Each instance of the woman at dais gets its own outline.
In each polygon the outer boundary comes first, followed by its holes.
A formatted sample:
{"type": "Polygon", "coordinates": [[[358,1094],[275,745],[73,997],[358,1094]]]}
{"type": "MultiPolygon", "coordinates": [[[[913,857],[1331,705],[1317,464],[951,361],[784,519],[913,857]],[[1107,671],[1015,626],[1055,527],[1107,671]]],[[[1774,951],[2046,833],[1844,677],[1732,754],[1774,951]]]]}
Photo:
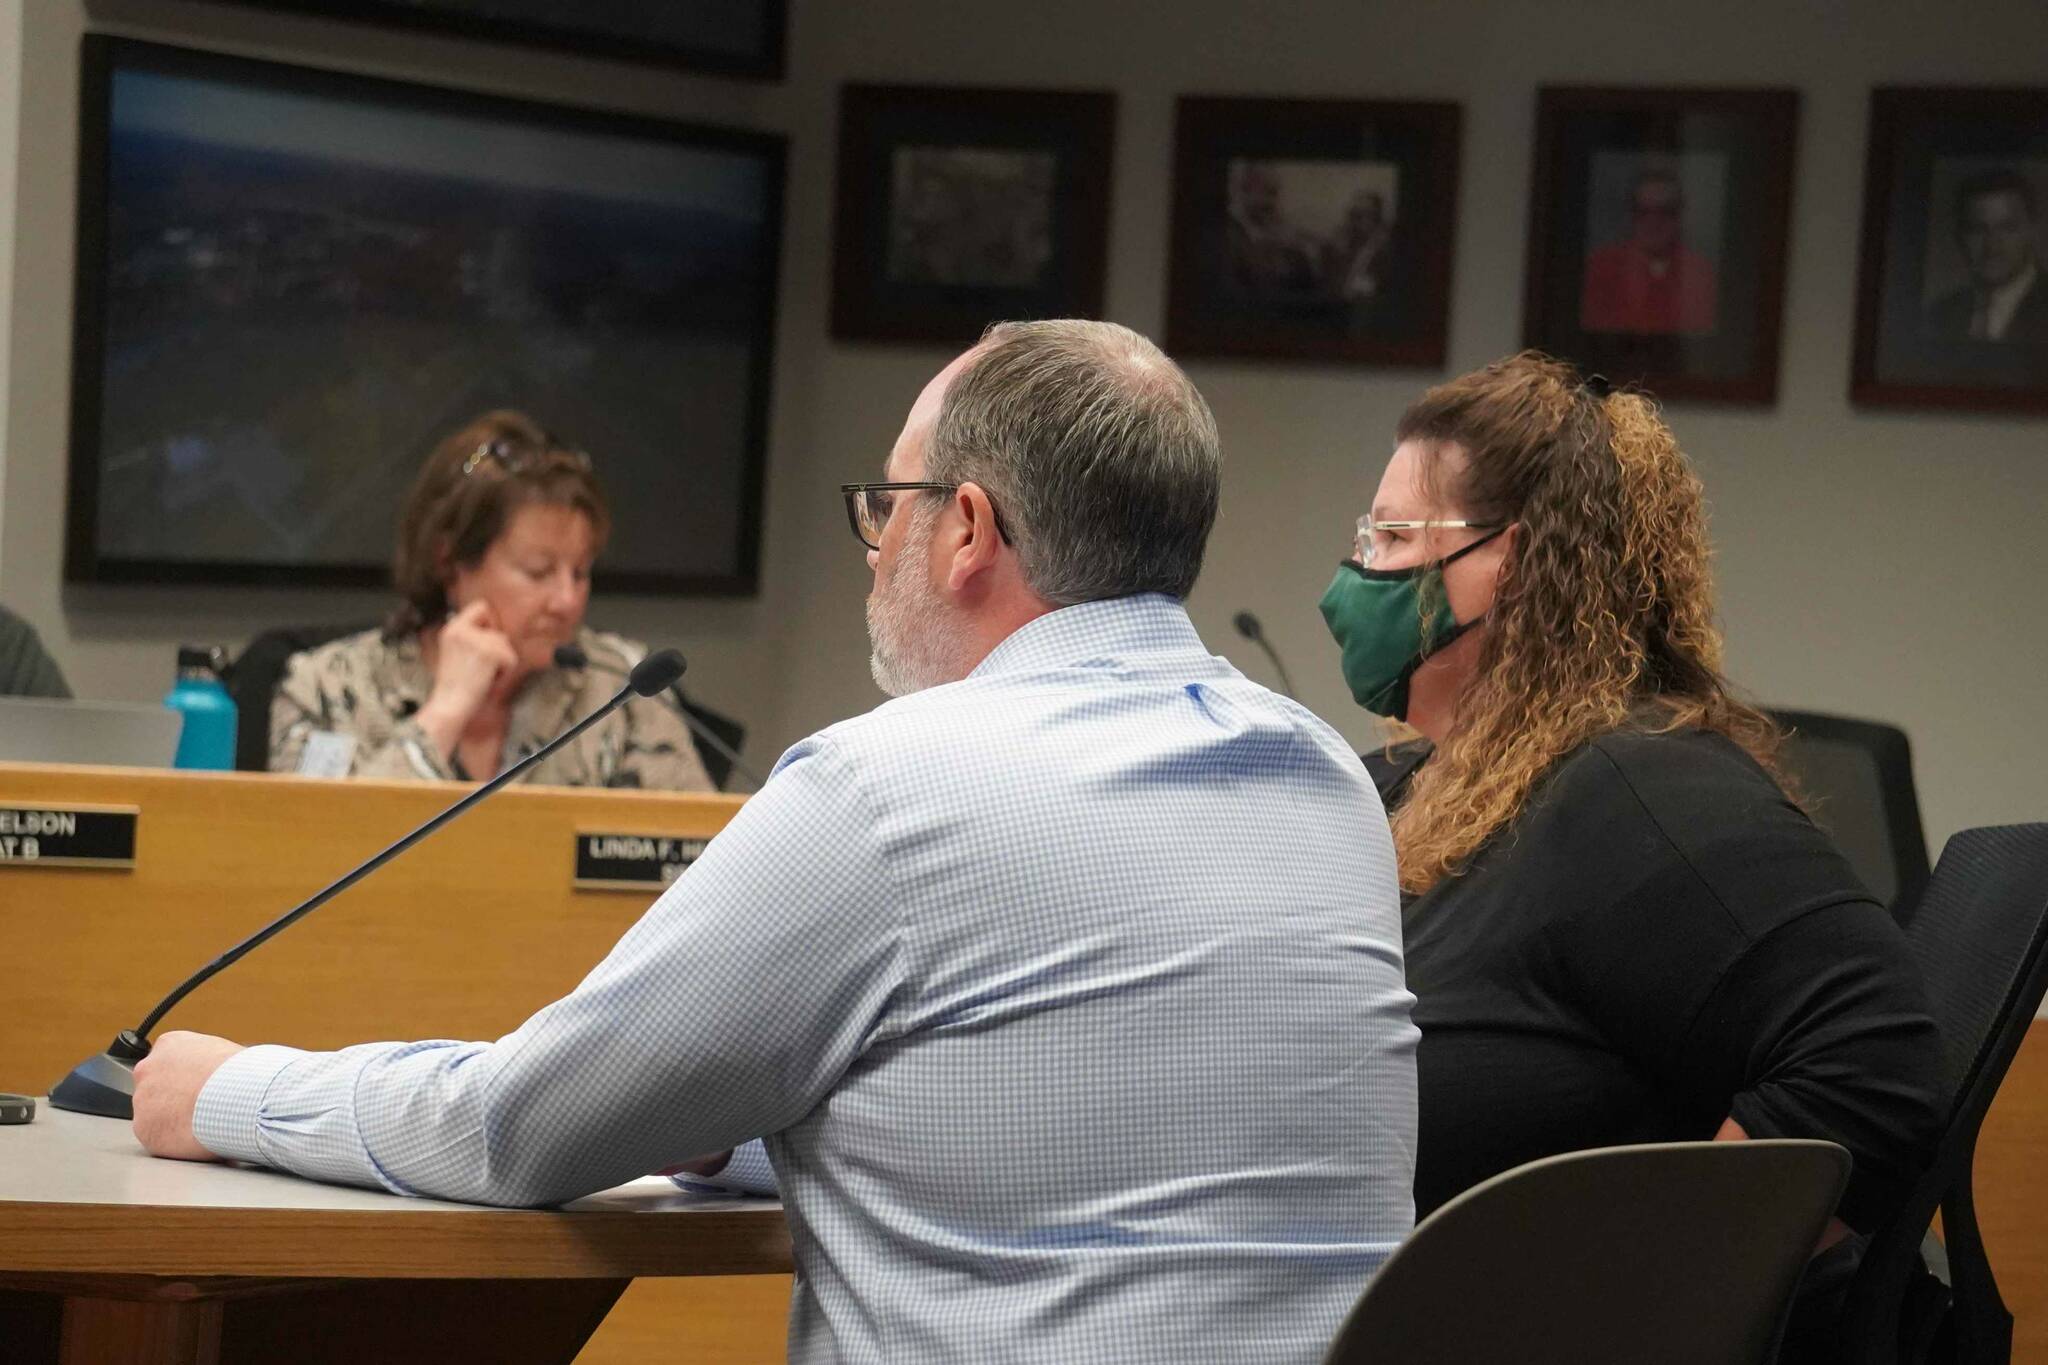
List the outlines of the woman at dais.
{"type": "MultiPolygon", "coordinates": [[[[400,601],[385,625],[291,657],[272,707],[270,769],[321,774],[478,781],[497,775],[608,699],[647,650],[637,641],[584,626],[593,566],[607,538],[609,509],[588,455],[561,445],[523,414],[499,410],[479,417],[442,441],[425,461],[401,513],[393,573],[400,601]],[[557,666],[556,649],[575,644],[586,662],[580,669],[557,666]]],[[[636,698],[535,767],[524,779],[535,783],[709,791],[713,786],[671,698],[636,698]]]]}

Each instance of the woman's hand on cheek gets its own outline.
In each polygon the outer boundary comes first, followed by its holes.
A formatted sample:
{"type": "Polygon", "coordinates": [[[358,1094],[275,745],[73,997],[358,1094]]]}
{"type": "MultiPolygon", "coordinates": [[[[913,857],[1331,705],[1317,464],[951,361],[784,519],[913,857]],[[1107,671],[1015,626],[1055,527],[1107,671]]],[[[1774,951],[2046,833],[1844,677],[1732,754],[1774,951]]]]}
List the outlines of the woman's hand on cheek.
{"type": "Polygon", "coordinates": [[[500,678],[517,670],[519,657],[509,638],[503,633],[488,602],[479,598],[452,615],[439,629],[433,672],[434,679],[431,695],[419,714],[420,722],[448,753],[500,678]]]}

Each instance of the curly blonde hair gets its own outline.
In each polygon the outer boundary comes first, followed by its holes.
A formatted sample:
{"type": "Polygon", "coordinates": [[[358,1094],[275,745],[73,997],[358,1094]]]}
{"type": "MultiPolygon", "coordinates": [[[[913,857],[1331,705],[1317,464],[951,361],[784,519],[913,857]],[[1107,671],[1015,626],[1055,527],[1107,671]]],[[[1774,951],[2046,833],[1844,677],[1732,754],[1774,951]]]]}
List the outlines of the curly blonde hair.
{"type": "MultiPolygon", "coordinates": [[[[1540,353],[1525,352],[1432,388],[1401,417],[1396,437],[1441,451],[1455,444],[1466,458],[1456,488],[1439,488],[1476,520],[1518,527],[1501,569],[1476,669],[1437,755],[1419,770],[1392,821],[1402,888],[1419,894],[1460,871],[1482,844],[1516,819],[1541,776],[1566,754],[1603,734],[1630,727],[1657,732],[1699,728],[1727,735],[1786,785],[1774,761],[1781,735],[1763,712],[1733,696],[1721,668],[1701,484],[1650,399],[1631,392],[1595,393],[1566,365],[1540,353]]],[[[1445,478],[1441,457],[1424,465],[1425,485],[1445,478]]]]}

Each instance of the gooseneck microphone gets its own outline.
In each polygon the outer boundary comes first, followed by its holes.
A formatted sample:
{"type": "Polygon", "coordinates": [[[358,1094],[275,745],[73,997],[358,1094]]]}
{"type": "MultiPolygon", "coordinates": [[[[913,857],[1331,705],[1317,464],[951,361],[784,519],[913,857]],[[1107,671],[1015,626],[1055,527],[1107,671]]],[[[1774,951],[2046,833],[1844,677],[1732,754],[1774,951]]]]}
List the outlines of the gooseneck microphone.
{"type": "Polygon", "coordinates": [[[116,1118],[132,1118],[133,1066],[150,1053],[149,1035],[164,1016],[194,989],[510,782],[608,715],[632,696],[655,697],[674,685],[687,667],[682,656],[672,649],[651,654],[637,665],[616,694],[582,720],[351,871],[234,946],[184,981],[160,1002],[135,1029],[121,1031],[105,1052],[85,1059],[49,1092],[50,1104],[69,1111],[116,1118]]]}
{"type": "Polygon", "coordinates": [[[1259,618],[1249,611],[1240,611],[1234,617],[1233,624],[1240,635],[1258,646],[1270,660],[1278,673],[1283,693],[1293,700],[1297,700],[1284,664],[1266,637],[1259,618]]]}
{"type": "MultiPolygon", "coordinates": [[[[739,757],[737,751],[690,710],[679,689],[672,686],[668,690],[668,697],[678,715],[692,734],[701,739],[730,764],[732,770],[747,780],[755,791],[759,791],[766,780],[739,757]]],[[[618,670],[592,661],[585,650],[574,644],[565,644],[555,647],[554,660],[557,667],[567,670],[592,670],[618,675],[618,670]]]]}

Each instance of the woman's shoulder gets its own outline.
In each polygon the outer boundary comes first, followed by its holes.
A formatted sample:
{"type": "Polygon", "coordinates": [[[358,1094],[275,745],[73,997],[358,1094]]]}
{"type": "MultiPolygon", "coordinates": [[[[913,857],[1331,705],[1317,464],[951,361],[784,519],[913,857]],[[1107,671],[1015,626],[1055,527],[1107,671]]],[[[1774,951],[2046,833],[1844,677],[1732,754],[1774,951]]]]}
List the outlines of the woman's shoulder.
{"type": "Polygon", "coordinates": [[[1811,823],[1755,758],[1726,735],[1694,728],[1671,731],[1621,730],[1589,740],[1560,759],[1532,796],[1528,812],[1536,821],[1562,824],[1598,838],[1605,821],[1615,829],[1645,822],[1673,844],[1681,845],[1710,837],[1740,837],[1766,830],[1804,835],[1812,831],[1811,823]]]}
{"type": "Polygon", "coordinates": [[[1419,737],[1360,753],[1360,759],[1385,804],[1391,808],[1404,796],[1408,783],[1425,762],[1434,755],[1434,747],[1427,738],[1419,737]]]}
{"type": "Polygon", "coordinates": [[[1616,731],[1589,741],[1560,764],[1560,774],[1582,786],[1606,790],[1612,799],[1638,806],[1664,826],[1749,828],[1773,815],[1789,818],[1793,827],[1812,828],[1805,816],[1763,764],[1739,743],[1720,732],[1689,728],[1661,732],[1637,729],[1616,731]]]}
{"type": "Polygon", "coordinates": [[[1517,829],[1521,836],[1572,843],[1590,843],[1599,849],[1657,849],[1697,868],[1742,860],[1746,853],[1804,845],[1831,851],[1829,842],[1756,759],[1726,735],[1693,729],[1677,731],[1617,731],[1582,744],[1559,760],[1532,794],[1517,829]]]}
{"type": "Polygon", "coordinates": [[[1545,795],[1566,793],[1574,800],[1602,798],[1657,808],[1676,797],[1692,804],[1705,793],[1718,802],[1782,802],[1785,795],[1761,764],[1734,740],[1713,731],[1623,729],[1590,739],[1554,763],[1539,790],[1545,795]]]}
{"type": "Polygon", "coordinates": [[[1566,760],[1598,755],[1606,768],[1637,785],[1657,786],[1667,782],[1690,784],[1706,781],[1777,794],[1777,782],[1745,748],[1723,733],[1693,727],[1661,731],[1631,728],[1613,731],[1589,741],[1566,760]]]}
{"type": "Polygon", "coordinates": [[[291,655],[286,662],[287,673],[314,680],[372,675],[388,670],[394,660],[410,654],[416,658],[418,650],[417,637],[408,636],[395,640],[388,639],[380,628],[374,628],[346,635],[291,655]]]}
{"type": "Polygon", "coordinates": [[[618,672],[628,672],[650,653],[647,643],[618,633],[593,629],[586,626],[579,629],[576,643],[591,661],[618,672]]]}
{"type": "Polygon", "coordinates": [[[1566,803],[1580,805],[1568,822],[1615,848],[1625,846],[1615,835],[1632,823],[1642,836],[1635,847],[1656,849],[1704,886],[1754,935],[1805,909],[1870,897],[1832,842],[1755,758],[1728,736],[1698,729],[1664,733],[1626,732],[1600,737],[1570,756],[1566,803]],[[1586,822],[1588,791],[1603,793],[1607,805],[1596,822],[1586,822]]]}

